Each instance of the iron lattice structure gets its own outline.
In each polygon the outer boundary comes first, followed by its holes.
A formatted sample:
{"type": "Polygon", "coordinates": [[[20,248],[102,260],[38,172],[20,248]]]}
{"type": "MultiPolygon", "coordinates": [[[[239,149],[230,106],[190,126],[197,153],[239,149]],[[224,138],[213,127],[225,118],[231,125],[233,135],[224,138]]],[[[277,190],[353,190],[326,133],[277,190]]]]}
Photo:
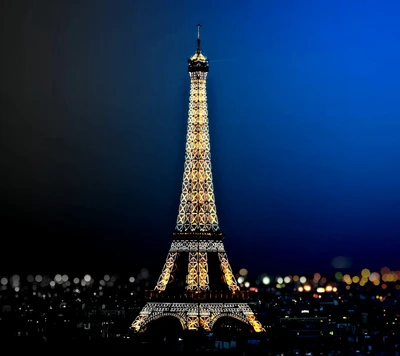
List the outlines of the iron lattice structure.
{"type": "Polygon", "coordinates": [[[265,331],[246,301],[249,297],[248,291],[241,291],[232,270],[223,243],[224,235],[220,232],[216,208],[212,175],[206,85],[206,80],[209,68],[209,62],[200,50],[200,25],[198,25],[197,48],[196,52],[188,61],[188,69],[190,77],[190,95],[183,181],[178,214],[175,230],[172,234],[172,243],[165,263],[154,290],[146,291],[146,296],[149,300],[130,327],[136,332],[143,332],[150,322],[165,316],[173,316],[179,319],[183,329],[196,330],[200,328],[211,330],[217,320],[226,316],[238,319],[249,325],[257,332],[265,331]]]}

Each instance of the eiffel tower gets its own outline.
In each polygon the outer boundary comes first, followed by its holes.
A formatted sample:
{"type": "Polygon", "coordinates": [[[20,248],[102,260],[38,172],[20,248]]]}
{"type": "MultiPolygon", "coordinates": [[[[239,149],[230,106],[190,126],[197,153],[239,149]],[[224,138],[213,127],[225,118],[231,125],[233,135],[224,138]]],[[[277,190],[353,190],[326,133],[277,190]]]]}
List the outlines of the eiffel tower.
{"type": "Polygon", "coordinates": [[[212,176],[206,86],[206,80],[209,69],[209,62],[200,50],[200,25],[197,25],[197,51],[188,61],[188,68],[190,79],[190,94],[183,182],[178,215],[175,230],[172,234],[172,243],[160,276],[154,290],[146,291],[147,303],[133,322],[130,328],[136,332],[143,332],[149,323],[164,316],[172,316],[178,318],[184,330],[197,330],[201,328],[209,332],[220,317],[233,317],[247,324],[256,332],[265,331],[246,301],[249,297],[248,291],[241,290],[232,271],[223,243],[224,235],[220,232],[215,202],[212,176]]]}

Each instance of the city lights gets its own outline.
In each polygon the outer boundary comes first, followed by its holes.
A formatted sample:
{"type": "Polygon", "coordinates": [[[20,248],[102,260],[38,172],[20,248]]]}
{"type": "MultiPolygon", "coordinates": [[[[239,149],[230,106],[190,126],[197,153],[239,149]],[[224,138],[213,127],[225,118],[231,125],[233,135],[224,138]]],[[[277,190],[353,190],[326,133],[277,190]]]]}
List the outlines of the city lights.
{"type": "Polygon", "coordinates": [[[264,276],[262,280],[262,282],[264,285],[268,285],[270,282],[270,278],[268,276],[264,276]]]}
{"type": "MultiPolygon", "coordinates": [[[[306,283],[301,283],[299,278],[296,282],[293,277],[289,283],[285,283],[285,277],[261,274],[258,280],[253,278],[248,270],[246,274],[246,281],[240,274],[240,269],[236,274],[240,283],[258,298],[257,308],[264,311],[274,308],[281,313],[279,318],[292,322],[306,317],[325,325],[327,321],[331,322],[351,324],[353,328],[357,328],[357,320],[352,315],[362,301],[357,297],[371,298],[381,306],[382,312],[379,317],[383,319],[384,323],[393,327],[400,327],[400,320],[392,311],[391,306],[396,300],[396,295],[400,290],[399,271],[384,270],[386,275],[392,274],[392,278],[386,278],[386,283],[379,272],[366,273],[364,268],[362,271],[344,274],[339,282],[336,275],[326,276],[321,273],[317,284],[315,274],[305,275],[306,283]],[[306,307],[310,299],[322,304],[323,309],[306,307]],[[327,279],[325,285],[321,287],[320,282],[323,278],[327,279]],[[270,284],[271,280],[284,282],[280,284],[270,284]],[[292,309],[294,305],[299,305],[300,310],[292,309]],[[325,317],[325,321],[319,317],[325,317]]],[[[31,318],[40,326],[51,313],[60,314],[60,307],[65,312],[77,314],[79,310],[84,311],[90,305],[99,310],[107,310],[111,301],[114,308],[127,312],[129,308],[126,302],[136,305],[135,313],[140,313],[140,304],[136,304],[142,287],[150,281],[150,272],[139,272],[138,276],[146,276],[138,279],[132,276],[118,277],[109,275],[98,278],[85,274],[70,279],[58,274],[51,277],[45,275],[38,279],[31,274],[26,276],[17,275],[7,276],[0,276],[0,301],[7,292],[15,300],[23,316],[27,308],[34,309],[35,303],[25,298],[37,298],[48,303],[46,314],[41,318],[39,311],[31,318]],[[126,291],[120,296],[116,295],[122,291],[126,291]],[[54,299],[59,302],[54,304],[54,299]]],[[[190,315],[188,320],[183,315],[181,321],[182,328],[195,329],[201,326],[207,330],[214,328],[215,320],[207,313],[213,313],[206,303],[201,305],[201,310],[193,309],[193,313],[201,316],[190,315]]],[[[240,309],[238,304],[232,304],[229,312],[234,317],[259,329],[256,316],[251,309],[240,309]],[[243,311],[250,313],[244,318],[243,311]]],[[[165,308],[165,303],[152,304],[152,310],[165,308]]],[[[276,331],[283,324],[279,319],[274,327],[276,331]]],[[[330,330],[334,334],[346,331],[336,328],[330,330]]],[[[72,320],[70,316],[65,316],[62,323],[67,323],[72,320]]],[[[371,318],[379,307],[371,306],[375,312],[364,317],[371,318]]],[[[172,308],[177,308],[183,304],[171,304],[172,308]]],[[[365,324],[360,324],[360,330],[365,330],[365,324]]],[[[145,318],[145,314],[141,314],[139,321],[145,318]]],[[[222,303],[217,307],[222,309],[222,303]]],[[[269,329],[271,325],[264,326],[269,329]]],[[[149,322],[156,321],[152,318],[149,322]]],[[[188,302],[188,306],[194,305],[188,302]]]]}
{"type": "Polygon", "coordinates": [[[302,283],[303,284],[307,282],[307,278],[305,276],[301,276],[299,280],[301,284],[302,283]]]}

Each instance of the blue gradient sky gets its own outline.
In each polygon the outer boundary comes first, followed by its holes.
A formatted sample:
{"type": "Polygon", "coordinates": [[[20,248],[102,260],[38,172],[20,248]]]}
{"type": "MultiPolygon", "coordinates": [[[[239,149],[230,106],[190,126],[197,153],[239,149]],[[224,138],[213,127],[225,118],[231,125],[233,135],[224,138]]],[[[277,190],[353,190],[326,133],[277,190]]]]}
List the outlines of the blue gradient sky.
{"type": "Polygon", "coordinates": [[[2,259],[2,269],[21,270],[21,261],[42,274],[53,268],[56,273],[70,268],[115,270],[148,267],[160,272],[170,245],[169,233],[174,229],[182,180],[189,83],[186,60],[195,51],[196,23],[202,23],[202,50],[210,60],[208,92],[212,158],[216,200],[221,229],[227,234],[225,245],[234,271],[246,266],[250,273],[297,273],[329,270],[334,256],[349,256],[354,269],[388,267],[399,270],[400,230],[400,92],[399,1],[340,0],[330,1],[253,1],[107,1],[4,1],[0,7],[1,180],[0,191],[4,237],[2,243],[7,256],[2,259]]]}

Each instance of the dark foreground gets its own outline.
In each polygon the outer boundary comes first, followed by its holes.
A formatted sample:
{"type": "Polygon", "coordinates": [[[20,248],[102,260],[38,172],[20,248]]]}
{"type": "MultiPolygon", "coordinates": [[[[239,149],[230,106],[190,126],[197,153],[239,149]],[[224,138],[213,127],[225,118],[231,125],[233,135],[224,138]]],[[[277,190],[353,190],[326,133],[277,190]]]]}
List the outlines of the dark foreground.
{"type": "Polygon", "coordinates": [[[381,350],[370,350],[344,346],[339,344],[335,347],[315,340],[303,347],[296,344],[292,344],[290,340],[283,340],[278,344],[269,342],[267,337],[260,339],[255,345],[254,340],[238,340],[232,348],[230,342],[225,342],[225,345],[207,342],[197,337],[195,333],[190,336],[186,336],[186,340],[179,338],[169,340],[163,339],[151,340],[140,337],[133,337],[132,339],[118,340],[103,340],[87,341],[69,340],[61,338],[50,341],[45,339],[37,340],[31,340],[28,338],[14,338],[7,340],[10,345],[14,345],[14,351],[27,352],[38,351],[43,352],[69,354],[77,353],[84,354],[124,353],[134,355],[151,355],[155,354],[172,355],[239,355],[243,356],[258,355],[274,355],[278,356],[295,355],[328,355],[332,356],[341,355],[373,355],[380,356],[387,355],[400,356],[400,350],[397,346],[391,349],[381,350]]]}
{"type": "Polygon", "coordinates": [[[82,279],[58,275],[53,278],[39,275],[0,277],[0,346],[12,351],[49,351],[53,354],[64,352],[68,354],[83,352],[96,353],[127,353],[135,355],[161,353],[165,355],[183,354],[282,355],[389,355],[400,356],[400,272],[381,273],[382,283],[375,279],[362,285],[350,283],[350,276],[344,281],[333,278],[322,278],[317,284],[312,277],[300,283],[293,281],[286,285],[263,286],[260,281],[257,288],[250,292],[249,304],[265,329],[266,333],[250,333],[247,325],[232,318],[227,317],[218,319],[211,333],[184,332],[178,319],[171,316],[160,318],[151,322],[144,334],[134,334],[129,328],[146,302],[143,298],[147,283],[154,285],[154,281],[141,280],[137,281],[131,278],[107,275],[96,278],[87,275],[82,279]]]}

